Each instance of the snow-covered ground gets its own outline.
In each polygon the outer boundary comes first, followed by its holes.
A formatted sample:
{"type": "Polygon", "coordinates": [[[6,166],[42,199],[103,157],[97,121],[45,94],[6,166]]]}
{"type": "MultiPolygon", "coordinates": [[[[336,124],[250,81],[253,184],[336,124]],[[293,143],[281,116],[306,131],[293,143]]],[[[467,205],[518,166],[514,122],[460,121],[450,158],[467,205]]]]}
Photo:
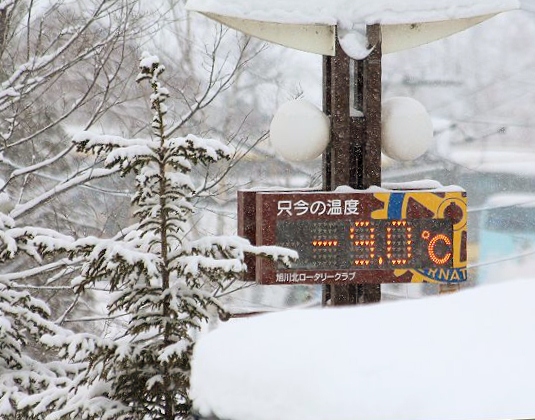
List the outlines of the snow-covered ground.
{"type": "Polygon", "coordinates": [[[535,304],[535,280],[531,279],[475,288],[453,294],[360,307],[289,311],[232,321],[207,334],[196,345],[192,364],[191,393],[196,410],[204,416],[214,415],[224,420],[425,420],[478,420],[535,418],[535,304]]]}

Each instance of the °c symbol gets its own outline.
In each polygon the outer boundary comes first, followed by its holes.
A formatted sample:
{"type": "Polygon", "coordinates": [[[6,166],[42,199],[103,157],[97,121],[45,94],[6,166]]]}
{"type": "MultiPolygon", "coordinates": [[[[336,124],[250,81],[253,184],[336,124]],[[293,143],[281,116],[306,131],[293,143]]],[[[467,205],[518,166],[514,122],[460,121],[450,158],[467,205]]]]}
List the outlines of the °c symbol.
{"type": "Polygon", "coordinates": [[[443,234],[438,234],[432,238],[429,242],[428,247],[428,254],[430,258],[434,263],[438,265],[442,265],[449,261],[452,257],[452,253],[448,251],[442,256],[438,256],[436,251],[436,247],[440,241],[447,245],[451,249],[452,242],[450,238],[443,234]]]}

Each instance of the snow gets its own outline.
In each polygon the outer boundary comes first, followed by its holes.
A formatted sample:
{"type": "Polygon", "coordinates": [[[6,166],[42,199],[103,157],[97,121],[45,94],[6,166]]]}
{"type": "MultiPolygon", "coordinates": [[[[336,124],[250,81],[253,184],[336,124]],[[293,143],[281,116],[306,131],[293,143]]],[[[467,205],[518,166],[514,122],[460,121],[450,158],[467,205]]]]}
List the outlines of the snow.
{"type": "Polygon", "coordinates": [[[311,24],[337,26],[343,48],[351,57],[360,58],[365,55],[368,47],[365,32],[365,25],[376,24],[389,25],[444,21],[482,16],[519,8],[521,4],[516,0],[378,0],[373,1],[363,0],[270,0],[187,0],[187,9],[205,13],[209,13],[243,19],[267,22],[293,24],[311,24]]]}
{"type": "Polygon", "coordinates": [[[513,207],[517,206],[526,207],[535,207],[535,194],[524,193],[513,192],[507,193],[495,194],[489,197],[486,201],[483,207],[477,210],[494,209],[506,207],[513,207]]]}
{"type": "Polygon", "coordinates": [[[255,20],[282,23],[340,25],[346,28],[350,28],[355,24],[399,24],[429,22],[467,18],[500,12],[520,7],[518,0],[377,0],[373,2],[366,0],[273,0],[269,1],[261,0],[189,0],[186,8],[204,12],[255,20]]]}
{"type": "Polygon", "coordinates": [[[535,154],[530,150],[517,150],[512,147],[495,150],[476,149],[474,150],[454,150],[449,153],[448,158],[456,163],[481,172],[494,173],[501,173],[512,174],[522,176],[535,176],[535,154]]]}
{"type": "Polygon", "coordinates": [[[427,191],[431,191],[439,193],[448,192],[461,192],[465,190],[459,186],[453,185],[443,186],[439,181],[426,179],[402,182],[384,182],[379,186],[372,186],[364,190],[358,190],[348,186],[338,186],[335,191],[339,193],[349,193],[362,191],[373,192],[380,192],[403,191],[410,190],[427,191]]]}
{"type": "Polygon", "coordinates": [[[204,416],[214,415],[225,420],[354,420],[358,419],[377,420],[455,420],[464,419],[479,420],[533,418],[535,414],[534,386],[535,370],[533,332],[535,328],[535,281],[531,279],[466,290],[456,293],[417,300],[401,301],[358,307],[290,311],[231,321],[201,338],[195,348],[192,363],[191,392],[195,410],[204,416]]]}

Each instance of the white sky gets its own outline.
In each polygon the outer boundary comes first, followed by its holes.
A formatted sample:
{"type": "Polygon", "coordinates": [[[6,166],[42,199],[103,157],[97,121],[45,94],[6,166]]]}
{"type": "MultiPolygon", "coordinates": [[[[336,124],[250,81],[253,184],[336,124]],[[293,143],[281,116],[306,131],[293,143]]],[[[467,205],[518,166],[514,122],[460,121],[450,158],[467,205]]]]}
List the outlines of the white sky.
{"type": "Polygon", "coordinates": [[[280,312],[227,323],[203,337],[196,346],[192,365],[191,392],[195,407],[203,416],[214,412],[220,419],[239,420],[425,420],[479,420],[535,418],[534,384],[535,318],[535,280],[520,280],[497,285],[476,288],[449,295],[360,307],[280,312]]]}

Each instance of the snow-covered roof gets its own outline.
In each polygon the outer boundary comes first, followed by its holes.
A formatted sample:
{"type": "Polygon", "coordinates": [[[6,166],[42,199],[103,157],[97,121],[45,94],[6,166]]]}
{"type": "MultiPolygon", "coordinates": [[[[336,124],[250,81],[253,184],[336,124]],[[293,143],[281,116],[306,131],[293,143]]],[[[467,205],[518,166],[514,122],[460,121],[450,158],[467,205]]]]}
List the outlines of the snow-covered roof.
{"type": "Polygon", "coordinates": [[[491,195],[484,203],[484,208],[493,209],[499,208],[516,207],[528,207],[532,208],[535,207],[535,194],[523,193],[516,193],[503,193],[491,195]]]}
{"type": "Polygon", "coordinates": [[[501,174],[510,174],[527,177],[531,176],[535,176],[535,153],[530,150],[516,150],[509,148],[504,148],[500,150],[471,149],[473,150],[461,149],[451,151],[448,158],[455,163],[479,172],[501,174]]]}
{"type": "Polygon", "coordinates": [[[334,42],[334,27],[338,28],[342,46],[349,55],[363,54],[367,47],[364,29],[366,25],[379,24],[393,27],[383,32],[383,39],[387,52],[391,48],[395,50],[411,47],[455,33],[498,13],[519,8],[519,0],[320,0],[188,0],[187,9],[203,13],[212,18],[251,35],[295,48],[327,55],[328,44],[334,42]],[[403,42],[396,40],[401,35],[403,42]]]}
{"type": "Polygon", "coordinates": [[[226,420],[352,420],[356,419],[379,420],[389,419],[404,420],[481,420],[534,418],[535,339],[533,335],[535,328],[535,278],[481,287],[443,296],[349,308],[314,309],[282,312],[229,322],[201,338],[195,348],[192,362],[191,393],[195,409],[207,417],[211,414],[226,420]]]}

